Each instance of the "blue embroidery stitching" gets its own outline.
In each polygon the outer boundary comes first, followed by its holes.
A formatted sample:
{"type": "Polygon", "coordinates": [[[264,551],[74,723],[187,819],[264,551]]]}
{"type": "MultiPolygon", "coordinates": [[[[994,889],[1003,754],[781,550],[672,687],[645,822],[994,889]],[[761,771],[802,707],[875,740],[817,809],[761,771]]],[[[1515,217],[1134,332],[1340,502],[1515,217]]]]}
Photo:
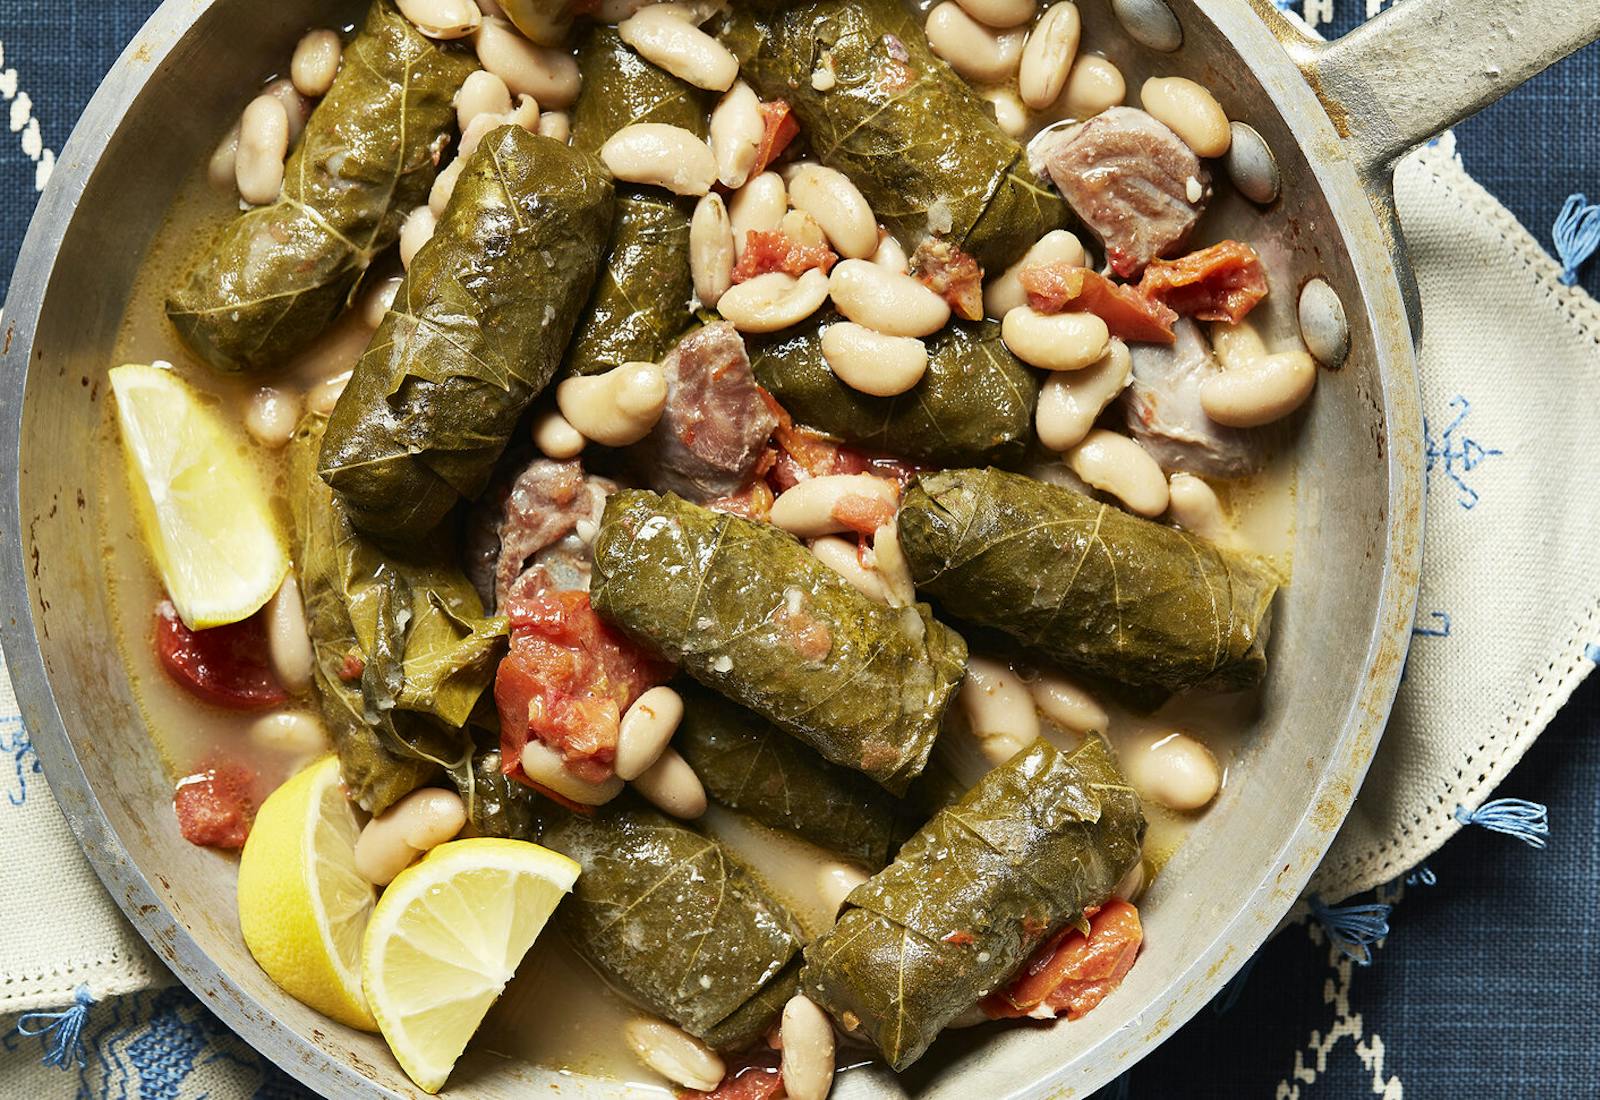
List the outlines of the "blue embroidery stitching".
{"type": "Polygon", "coordinates": [[[1415,626],[1412,632],[1414,636],[1445,638],[1451,637],[1452,627],[1452,620],[1448,613],[1440,611],[1429,612],[1428,617],[1440,625],[1435,627],[1415,626]]]}
{"type": "Polygon", "coordinates": [[[13,760],[16,780],[16,789],[6,791],[7,800],[14,806],[23,805],[27,799],[29,774],[41,774],[42,768],[30,736],[18,716],[0,717],[0,753],[9,757],[13,760]]]}
{"type": "Polygon", "coordinates": [[[1450,407],[1455,410],[1455,415],[1441,435],[1436,437],[1431,430],[1428,418],[1424,417],[1426,472],[1430,484],[1435,465],[1442,465],[1443,471],[1457,487],[1457,502],[1463,509],[1472,510],[1480,499],[1479,493],[1466,482],[1464,475],[1471,472],[1488,458],[1503,455],[1502,450],[1485,447],[1464,433],[1457,434],[1471,409],[1471,404],[1466,397],[1458,394],[1450,399],[1450,407]]]}

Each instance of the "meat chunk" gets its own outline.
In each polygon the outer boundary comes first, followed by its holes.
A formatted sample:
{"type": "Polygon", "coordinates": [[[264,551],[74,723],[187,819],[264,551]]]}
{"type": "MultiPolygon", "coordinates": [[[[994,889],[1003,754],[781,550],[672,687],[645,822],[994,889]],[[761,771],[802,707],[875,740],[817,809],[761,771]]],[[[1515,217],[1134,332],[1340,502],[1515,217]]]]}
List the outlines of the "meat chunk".
{"type": "Polygon", "coordinates": [[[1175,341],[1172,345],[1131,344],[1132,382],[1121,400],[1128,427],[1166,472],[1182,471],[1204,476],[1234,478],[1258,471],[1265,457],[1258,432],[1221,426],[1207,417],[1200,403],[1199,389],[1204,379],[1221,370],[1197,324],[1185,317],[1174,325],[1175,341]]]}
{"type": "Polygon", "coordinates": [[[584,590],[588,588],[591,562],[590,543],[596,534],[607,497],[617,488],[611,480],[586,474],[579,462],[537,458],[526,465],[505,489],[490,494],[469,521],[467,571],[487,607],[505,609],[515,590],[528,594],[545,590],[584,590]]]}
{"type": "Polygon", "coordinates": [[[700,504],[738,492],[753,478],[767,443],[778,422],[755,381],[742,337],[729,322],[716,322],[688,334],[662,363],[668,387],[667,405],[659,421],[643,444],[651,488],[673,493],[700,504]]]}
{"type": "Polygon", "coordinates": [[[1112,270],[1124,278],[1136,278],[1150,260],[1170,255],[1184,247],[1211,194],[1209,171],[1194,153],[1171,129],[1140,109],[1115,106],[1086,121],[1059,131],[1045,131],[1032,145],[1031,156],[1044,167],[1079,219],[1100,241],[1112,270]]]}

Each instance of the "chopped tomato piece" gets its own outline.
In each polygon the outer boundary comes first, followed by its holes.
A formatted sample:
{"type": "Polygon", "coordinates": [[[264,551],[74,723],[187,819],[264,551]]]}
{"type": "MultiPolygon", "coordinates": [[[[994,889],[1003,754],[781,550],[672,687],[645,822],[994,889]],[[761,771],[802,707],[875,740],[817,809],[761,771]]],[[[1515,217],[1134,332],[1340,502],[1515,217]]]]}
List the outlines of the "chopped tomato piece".
{"type": "Polygon", "coordinates": [[[705,505],[708,509],[762,522],[768,522],[774,498],[773,491],[766,481],[759,478],[736,493],[713,500],[705,505]]]}
{"type": "Polygon", "coordinates": [[[865,494],[847,494],[839,499],[834,505],[831,512],[832,518],[855,533],[869,537],[880,527],[895,518],[896,506],[878,497],[865,494]]]}
{"type": "Polygon", "coordinates": [[[163,600],[155,611],[155,641],[159,662],[172,679],[194,695],[215,705],[244,710],[260,710],[280,704],[289,697],[272,672],[268,660],[264,612],[259,612],[244,621],[198,631],[192,630],[183,623],[171,601],[163,600]]]}
{"type": "Polygon", "coordinates": [[[1018,276],[1033,309],[1045,313],[1057,313],[1069,310],[1091,312],[1105,321],[1111,335],[1130,341],[1170,344],[1176,339],[1172,327],[1179,315],[1161,302],[1152,299],[1134,287],[1115,283],[1093,270],[1063,262],[1043,265],[1032,265],[1022,269],[1018,276]]]}
{"type": "Polygon", "coordinates": [[[1118,986],[1134,963],[1142,942],[1142,927],[1136,907],[1120,898],[1113,898],[1097,911],[1090,913],[1088,934],[1069,926],[1051,938],[1036,951],[1007,988],[984,999],[981,1006],[986,1015],[994,1019],[1028,1016],[1050,1018],[1064,1013],[1068,1019],[1077,1019],[1092,1009],[1118,986]]]}
{"type": "Polygon", "coordinates": [[[783,1095],[783,1085],[779,1066],[780,1058],[775,1052],[763,1051],[730,1063],[723,1079],[716,1089],[709,1093],[696,1090],[680,1090],[677,1100],[772,1100],[783,1095]]]}
{"type": "Polygon", "coordinates": [[[339,674],[340,679],[345,682],[353,682],[361,679],[365,669],[365,662],[363,657],[354,651],[345,655],[341,663],[339,674]]]}
{"type": "Polygon", "coordinates": [[[777,272],[797,276],[814,267],[827,275],[839,258],[826,244],[803,245],[795,241],[783,230],[748,230],[746,237],[746,246],[733,272],[732,281],[737,284],[762,274],[777,272]]]}
{"type": "Polygon", "coordinates": [[[751,176],[764,172],[787,148],[800,132],[800,123],[785,100],[775,100],[762,103],[760,109],[764,125],[764,130],[751,176]]]}
{"type": "Polygon", "coordinates": [[[222,763],[185,777],[178,782],[174,796],[174,807],[182,836],[193,845],[239,850],[246,840],[253,816],[254,808],[250,792],[256,774],[237,763],[222,763]]]}
{"type": "Polygon", "coordinates": [[[1203,320],[1239,323],[1268,293],[1267,279],[1258,254],[1250,245],[1234,240],[1224,241],[1170,261],[1154,260],[1147,267],[1139,286],[1140,291],[1181,314],[1203,320]]]}
{"type": "Polygon", "coordinates": [[[939,239],[929,239],[918,246],[909,261],[912,274],[947,302],[955,315],[967,320],[981,320],[984,314],[982,287],[983,271],[975,259],[950,242],[939,239]]]}
{"type": "Polygon", "coordinates": [[[809,478],[841,474],[869,473],[895,482],[903,492],[916,475],[924,469],[895,458],[865,454],[795,424],[791,415],[763,388],[761,394],[778,421],[773,437],[776,448],[774,460],[767,464],[766,478],[774,492],[780,493],[809,478]]]}

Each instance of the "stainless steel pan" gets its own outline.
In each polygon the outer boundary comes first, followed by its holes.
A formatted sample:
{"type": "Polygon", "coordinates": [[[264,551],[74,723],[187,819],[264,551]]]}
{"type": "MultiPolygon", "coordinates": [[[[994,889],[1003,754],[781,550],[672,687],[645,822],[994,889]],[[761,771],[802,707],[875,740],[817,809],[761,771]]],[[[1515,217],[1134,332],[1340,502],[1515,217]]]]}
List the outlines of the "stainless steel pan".
{"type": "MultiPolygon", "coordinates": [[[[1300,436],[1295,580],[1281,600],[1262,722],[1223,799],[1155,886],[1146,905],[1148,948],[1122,989],[1095,1012],[1070,1026],[989,1033],[914,1069],[902,1082],[852,1073],[837,1094],[948,1097],[992,1096],[1083,1095],[1115,1076],[1193,1014],[1264,940],[1295,900],[1350,807],[1383,729],[1410,637],[1421,545],[1422,447],[1413,348],[1418,309],[1393,212],[1389,176],[1397,156],[1600,34],[1600,4],[1567,0],[1407,0],[1331,46],[1300,36],[1265,0],[1082,0],[1087,39],[1124,67],[1131,87],[1158,70],[1199,80],[1216,91],[1231,118],[1250,124],[1270,151],[1281,196],[1261,209],[1237,198],[1209,215],[1217,231],[1265,243],[1273,279],[1271,324],[1292,327],[1301,286],[1326,281],[1303,304],[1325,347],[1349,346],[1341,367],[1324,371],[1300,436]]],[[[115,65],[63,151],[24,246],[4,314],[3,450],[0,454],[0,631],[24,716],[56,796],[106,886],[152,946],[209,1007],[271,1059],[325,1095],[416,1095],[377,1039],[335,1025],[284,997],[255,967],[238,938],[229,862],[181,841],[168,806],[171,793],[113,646],[101,571],[91,451],[107,395],[102,380],[135,273],[181,180],[232,120],[249,77],[281,66],[302,27],[330,21],[328,0],[167,0],[115,65]]],[[[486,1054],[469,1056],[450,1086],[454,1096],[523,1096],[540,1071],[486,1054]]],[[[562,1095],[609,1095],[614,1088],[566,1076],[562,1095]]]]}

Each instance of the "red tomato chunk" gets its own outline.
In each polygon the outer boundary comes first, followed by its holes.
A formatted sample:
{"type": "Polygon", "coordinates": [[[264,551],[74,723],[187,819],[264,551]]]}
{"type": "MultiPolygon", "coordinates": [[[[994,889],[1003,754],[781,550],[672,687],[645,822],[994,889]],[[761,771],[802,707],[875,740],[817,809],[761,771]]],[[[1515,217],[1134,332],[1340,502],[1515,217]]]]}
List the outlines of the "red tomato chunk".
{"type": "Polygon", "coordinates": [[[797,277],[810,269],[815,268],[827,275],[838,260],[838,256],[824,244],[806,246],[798,243],[782,230],[748,230],[746,237],[746,246],[734,270],[732,278],[734,283],[741,283],[762,274],[780,272],[797,277]]]}
{"type": "Polygon", "coordinates": [[[1063,1014],[1074,1020],[1091,1010],[1120,984],[1136,959],[1142,940],[1142,927],[1136,907],[1120,898],[1113,898],[1097,911],[1090,912],[1088,935],[1073,927],[1064,928],[1038,949],[1007,988],[985,999],[980,1007],[993,1019],[1028,1016],[1050,1018],[1063,1014]]]}
{"type": "Polygon", "coordinates": [[[751,172],[752,177],[763,172],[780,157],[800,132],[800,123],[785,100],[775,100],[761,104],[760,110],[765,128],[756,160],[751,172]]]}
{"type": "Polygon", "coordinates": [[[738,1061],[731,1061],[725,1077],[715,1090],[709,1093],[690,1089],[680,1090],[677,1100],[774,1100],[784,1094],[778,1055],[772,1052],[761,1052],[746,1056],[738,1061]]]}
{"type": "Polygon", "coordinates": [[[919,245],[911,258],[911,270],[915,277],[946,301],[955,315],[967,320],[980,320],[984,313],[982,289],[983,271],[975,259],[948,241],[933,239],[919,245]]]}
{"type": "Polygon", "coordinates": [[[1044,313],[1084,311],[1097,315],[1105,322],[1111,335],[1128,341],[1171,344],[1175,341],[1173,326],[1179,315],[1159,301],[1153,300],[1134,287],[1118,284],[1089,269],[1063,262],[1027,266],[1018,275],[1033,310],[1044,313]]]}
{"type": "Polygon", "coordinates": [[[174,807],[182,836],[193,845],[239,850],[246,841],[255,808],[250,793],[256,775],[241,765],[228,763],[218,765],[185,777],[178,782],[174,796],[174,807]]]}
{"type": "Polygon", "coordinates": [[[1139,286],[1141,292],[1180,313],[1201,320],[1239,323],[1268,293],[1267,279],[1258,254],[1251,246],[1235,240],[1226,240],[1171,261],[1155,260],[1148,265],[1139,286]]]}
{"type": "Polygon", "coordinates": [[[172,602],[163,600],[155,611],[155,645],[160,663],[172,680],[202,700],[224,707],[245,710],[267,709],[283,702],[289,697],[269,668],[264,613],[260,612],[241,622],[199,631],[192,630],[181,621],[172,602]]]}

